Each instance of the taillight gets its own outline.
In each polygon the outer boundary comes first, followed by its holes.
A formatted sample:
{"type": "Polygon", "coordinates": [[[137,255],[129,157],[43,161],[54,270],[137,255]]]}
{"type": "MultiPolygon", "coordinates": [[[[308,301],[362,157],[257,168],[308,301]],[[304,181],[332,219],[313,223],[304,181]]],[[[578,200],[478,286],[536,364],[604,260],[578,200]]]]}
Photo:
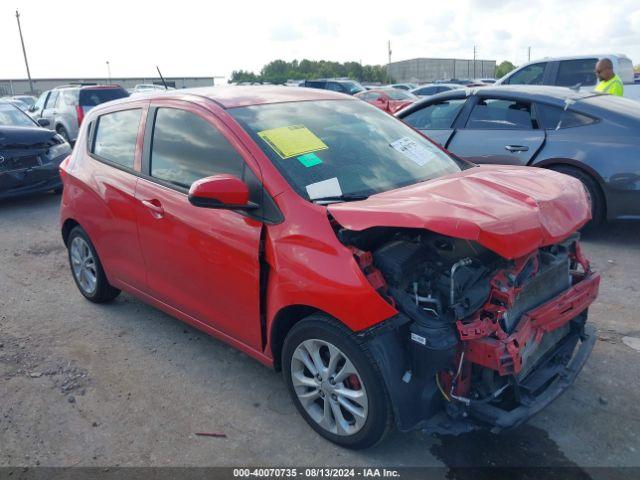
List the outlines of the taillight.
{"type": "Polygon", "coordinates": [[[66,177],[66,170],[71,159],[71,155],[69,155],[60,163],[59,168],[60,175],[61,179],[63,182],[66,177]]]}
{"type": "Polygon", "coordinates": [[[78,105],[77,107],[76,105],[77,120],[78,126],[80,126],[83,120],[84,116],[84,112],[82,106],[78,105]]]}

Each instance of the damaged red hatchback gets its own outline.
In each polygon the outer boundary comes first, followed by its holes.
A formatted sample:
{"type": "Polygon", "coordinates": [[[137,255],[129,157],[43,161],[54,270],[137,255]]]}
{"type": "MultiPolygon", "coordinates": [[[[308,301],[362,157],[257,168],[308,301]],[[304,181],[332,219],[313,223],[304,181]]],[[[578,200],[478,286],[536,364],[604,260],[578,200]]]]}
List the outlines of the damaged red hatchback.
{"type": "Polygon", "coordinates": [[[278,87],[220,87],[124,99],[96,107],[86,117],[72,155],[60,166],[64,187],[60,221],[73,276],[83,296],[96,303],[111,300],[123,290],[235,346],[265,364],[281,370],[293,400],[302,416],[319,434],[345,447],[362,448],[378,442],[394,423],[402,432],[418,428],[442,432],[459,432],[479,427],[497,430],[518,425],[551,402],[573,382],[595,343],[592,328],[585,324],[588,308],[598,293],[599,278],[581,252],[577,230],[590,219],[588,197],[580,181],[549,170],[499,166],[480,167],[454,158],[406,125],[367,103],[327,91],[278,87]]]}

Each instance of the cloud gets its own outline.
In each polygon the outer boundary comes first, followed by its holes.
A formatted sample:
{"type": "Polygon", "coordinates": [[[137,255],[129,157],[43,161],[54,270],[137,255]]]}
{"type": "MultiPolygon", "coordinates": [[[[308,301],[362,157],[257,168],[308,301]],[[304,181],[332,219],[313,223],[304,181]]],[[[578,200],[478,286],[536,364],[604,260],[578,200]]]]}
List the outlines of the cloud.
{"type": "Polygon", "coordinates": [[[308,19],[305,23],[314,29],[316,34],[321,35],[326,35],[335,36],[339,34],[338,27],[337,23],[329,20],[325,17],[315,17],[308,19]]]}
{"type": "Polygon", "coordinates": [[[412,29],[408,22],[402,18],[398,18],[391,21],[388,25],[388,32],[393,35],[399,35],[397,36],[404,35],[410,33],[412,29]]]}
{"type": "Polygon", "coordinates": [[[271,40],[276,41],[281,41],[286,42],[298,40],[302,38],[303,34],[296,28],[287,23],[282,23],[277,26],[271,30],[271,40]]]}

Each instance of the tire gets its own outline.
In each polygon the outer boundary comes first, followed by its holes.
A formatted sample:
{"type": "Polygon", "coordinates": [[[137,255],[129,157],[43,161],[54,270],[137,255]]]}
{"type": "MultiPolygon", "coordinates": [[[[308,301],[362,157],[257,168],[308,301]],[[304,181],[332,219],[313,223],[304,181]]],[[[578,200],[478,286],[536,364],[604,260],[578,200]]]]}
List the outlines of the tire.
{"type": "Polygon", "coordinates": [[[120,291],[109,284],[94,246],[86,233],[80,226],[76,226],[71,230],[67,241],[69,262],[72,275],[77,286],[84,297],[95,303],[104,303],[112,300],[120,294],[120,291]]]}
{"type": "Polygon", "coordinates": [[[56,132],[62,136],[65,140],[65,141],[71,145],[71,143],[68,132],[67,131],[64,126],[59,126],[56,128],[56,132]]]}
{"type": "Polygon", "coordinates": [[[558,165],[550,167],[550,169],[573,177],[581,181],[587,190],[591,201],[591,209],[592,219],[582,228],[585,230],[590,230],[600,225],[604,221],[606,208],[605,201],[602,191],[595,179],[588,174],[578,168],[567,165],[558,165]]]}
{"type": "Polygon", "coordinates": [[[381,375],[373,358],[367,348],[352,332],[332,318],[324,314],[312,314],[294,325],[285,338],[282,354],[283,376],[292,399],[301,415],[314,430],[329,441],[350,449],[361,449],[370,447],[382,441],[391,428],[393,416],[390,401],[381,375]],[[337,358],[337,367],[331,368],[330,358],[337,358]],[[318,354],[315,361],[310,353],[315,350],[318,354]],[[320,375],[316,376],[312,369],[321,370],[320,375]],[[316,368],[318,361],[322,362],[320,369],[316,368]],[[306,400],[304,406],[299,394],[306,400]]]}

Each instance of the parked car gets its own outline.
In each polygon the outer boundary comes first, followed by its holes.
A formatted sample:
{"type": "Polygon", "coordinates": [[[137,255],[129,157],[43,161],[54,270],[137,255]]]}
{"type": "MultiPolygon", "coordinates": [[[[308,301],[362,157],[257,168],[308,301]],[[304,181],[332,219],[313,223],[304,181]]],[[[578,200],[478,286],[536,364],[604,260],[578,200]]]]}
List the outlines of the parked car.
{"type": "Polygon", "coordinates": [[[418,87],[418,85],[414,83],[410,83],[409,82],[405,83],[397,83],[389,85],[387,87],[403,90],[409,91],[414,89],[418,87]]]}
{"type": "Polygon", "coordinates": [[[595,65],[600,58],[609,58],[613,63],[614,71],[624,83],[624,96],[640,101],[640,88],[634,85],[634,74],[632,61],[626,56],[621,54],[607,54],[605,55],[587,55],[552,58],[546,58],[527,63],[509,73],[497,81],[495,85],[544,85],[574,87],[590,91],[596,86],[598,82],[595,72],[595,65]]]}
{"type": "Polygon", "coordinates": [[[15,95],[13,96],[5,96],[0,99],[2,101],[9,101],[15,104],[22,109],[25,110],[31,107],[35,103],[36,99],[35,97],[28,95],[15,95]]]}
{"type": "Polygon", "coordinates": [[[634,101],[591,92],[576,92],[568,88],[536,86],[508,86],[502,87],[487,87],[474,91],[466,90],[447,92],[417,103],[399,112],[397,116],[453,153],[472,162],[498,164],[526,165],[556,170],[581,180],[591,196],[593,226],[604,220],[640,218],[640,178],[637,167],[637,159],[640,146],[640,104],[634,101]]]}
{"type": "Polygon", "coordinates": [[[356,94],[355,96],[358,98],[374,105],[382,110],[392,114],[418,100],[418,97],[407,91],[395,89],[396,88],[378,88],[356,94]]]}
{"type": "Polygon", "coordinates": [[[462,86],[466,86],[474,83],[474,81],[470,79],[464,79],[453,78],[449,79],[436,80],[432,83],[441,84],[456,84],[462,86]]]}
{"type": "Polygon", "coordinates": [[[435,83],[429,84],[422,85],[412,90],[410,92],[419,97],[425,97],[437,94],[443,92],[463,88],[463,86],[456,84],[435,83]]]}
{"type": "Polygon", "coordinates": [[[76,86],[72,85],[59,87],[45,92],[39,97],[37,102],[28,110],[35,119],[43,118],[48,120],[53,129],[70,143],[74,143],[77,138],[79,127],[86,113],[99,104],[129,96],[128,92],[119,85],[82,85],[76,86]]]}
{"type": "Polygon", "coordinates": [[[495,78],[477,78],[473,80],[474,83],[489,84],[495,84],[496,80],[495,78]]]}
{"type": "Polygon", "coordinates": [[[316,79],[314,80],[306,80],[299,86],[303,87],[321,89],[329,90],[350,95],[354,95],[358,93],[366,90],[362,85],[355,81],[339,79],[316,79]]]}
{"type": "Polygon", "coordinates": [[[156,91],[175,90],[175,87],[168,86],[166,87],[162,85],[156,84],[136,84],[134,88],[129,91],[130,94],[139,93],[146,93],[152,91],[156,91]]]}
{"type": "Polygon", "coordinates": [[[592,328],[586,324],[587,308],[597,294],[599,279],[582,254],[576,232],[589,218],[588,195],[578,180],[552,171],[510,166],[479,167],[449,155],[408,126],[364,102],[332,92],[300,88],[231,86],[164,94],[144,99],[129,98],[98,107],[86,114],[74,152],[61,166],[64,190],[61,206],[61,229],[74,279],[82,295],[92,302],[108,302],[123,290],[190,324],[221,339],[282,373],[296,408],[317,433],[342,446],[361,449],[379,441],[394,423],[400,430],[460,431],[484,426],[497,430],[517,425],[549,403],[572,383],[596,341],[592,328]]]}
{"type": "MultiPolygon", "coordinates": [[[[0,101],[0,199],[25,195],[53,190],[60,191],[62,187],[58,170],[60,163],[71,151],[69,144],[59,135],[52,131],[44,128],[23,111],[9,102],[0,101]]],[[[41,120],[42,124],[47,125],[46,120],[41,120]]]]}

